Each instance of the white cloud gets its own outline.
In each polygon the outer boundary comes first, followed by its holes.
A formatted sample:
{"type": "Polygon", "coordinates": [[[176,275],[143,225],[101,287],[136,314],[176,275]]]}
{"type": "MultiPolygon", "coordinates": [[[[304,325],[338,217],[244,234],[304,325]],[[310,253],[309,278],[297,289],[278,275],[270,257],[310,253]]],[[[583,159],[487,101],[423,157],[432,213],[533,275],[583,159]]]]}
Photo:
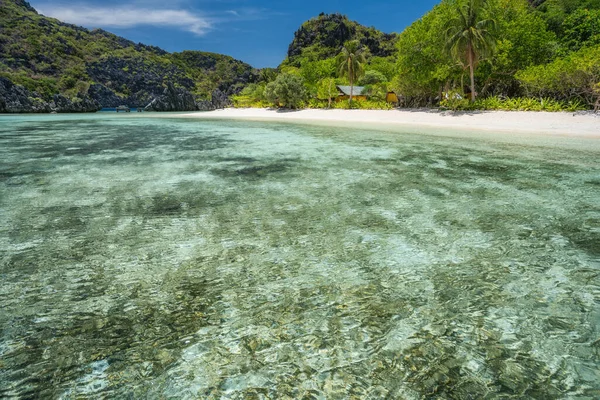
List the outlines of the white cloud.
{"type": "Polygon", "coordinates": [[[172,27],[191,32],[197,35],[203,35],[213,27],[213,21],[209,18],[186,10],[168,9],[160,9],[126,6],[107,7],[85,6],[70,6],[60,5],[58,6],[47,6],[39,7],[39,11],[44,15],[56,18],[62,21],[92,28],[130,28],[138,26],[149,26],[172,27]]]}

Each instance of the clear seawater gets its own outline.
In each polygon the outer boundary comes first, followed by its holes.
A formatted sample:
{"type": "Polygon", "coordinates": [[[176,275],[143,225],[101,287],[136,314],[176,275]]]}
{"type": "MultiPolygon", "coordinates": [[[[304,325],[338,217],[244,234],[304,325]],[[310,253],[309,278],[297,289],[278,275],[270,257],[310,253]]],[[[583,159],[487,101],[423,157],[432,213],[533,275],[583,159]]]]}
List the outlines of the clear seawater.
{"type": "MultiPolygon", "coordinates": [[[[116,113],[118,109],[114,108],[104,108],[99,111],[101,113],[116,113]]],[[[130,108],[130,113],[133,112],[137,112],[138,108],[130,108]]],[[[122,111],[121,111],[118,113],[127,113],[122,111]]]]}
{"type": "Polygon", "coordinates": [[[0,398],[259,399],[600,399],[600,141],[569,138],[489,139],[495,135],[448,135],[252,122],[185,120],[101,114],[92,116],[0,116],[0,398]]]}

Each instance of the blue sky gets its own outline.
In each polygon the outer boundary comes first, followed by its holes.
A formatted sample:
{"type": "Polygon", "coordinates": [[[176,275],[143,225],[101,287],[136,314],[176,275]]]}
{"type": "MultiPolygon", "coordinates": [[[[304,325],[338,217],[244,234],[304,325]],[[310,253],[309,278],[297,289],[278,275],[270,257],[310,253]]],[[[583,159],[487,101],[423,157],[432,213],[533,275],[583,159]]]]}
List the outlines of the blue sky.
{"type": "Polygon", "coordinates": [[[275,67],[285,58],[288,46],[301,23],[323,12],[328,13],[339,12],[364,25],[373,26],[385,32],[400,32],[434,6],[440,0],[354,1],[329,1],[307,0],[302,1],[270,0],[253,1],[237,0],[80,0],[73,1],[30,0],[30,4],[42,14],[89,28],[102,28],[136,42],[158,46],[168,51],[198,50],[215,52],[230,55],[257,67],[275,67]]]}

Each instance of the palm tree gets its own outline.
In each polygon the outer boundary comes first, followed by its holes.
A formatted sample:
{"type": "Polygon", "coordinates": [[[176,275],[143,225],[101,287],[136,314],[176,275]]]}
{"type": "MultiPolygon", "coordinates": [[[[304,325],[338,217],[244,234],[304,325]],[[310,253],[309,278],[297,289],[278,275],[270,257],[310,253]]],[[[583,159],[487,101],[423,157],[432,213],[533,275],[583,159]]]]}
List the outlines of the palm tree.
{"type": "Polygon", "coordinates": [[[477,63],[482,59],[491,55],[495,47],[495,37],[494,33],[496,25],[495,20],[486,17],[488,5],[488,0],[464,0],[457,9],[458,16],[448,21],[446,33],[446,43],[447,49],[454,58],[464,63],[469,67],[470,75],[471,101],[474,101],[476,96],[475,89],[474,73],[477,63]]]}
{"type": "Polygon", "coordinates": [[[363,65],[366,63],[366,59],[365,48],[360,45],[359,41],[353,40],[345,43],[337,57],[338,71],[341,76],[347,76],[350,84],[350,91],[349,102],[351,105],[353,94],[353,90],[354,82],[358,80],[364,71],[363,65]]]}

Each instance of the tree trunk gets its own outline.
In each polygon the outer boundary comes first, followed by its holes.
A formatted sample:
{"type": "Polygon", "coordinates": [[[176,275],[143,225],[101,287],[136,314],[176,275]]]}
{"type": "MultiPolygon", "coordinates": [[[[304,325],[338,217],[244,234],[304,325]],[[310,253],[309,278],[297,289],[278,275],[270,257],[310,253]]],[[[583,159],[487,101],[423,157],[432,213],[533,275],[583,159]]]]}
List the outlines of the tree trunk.
{"type": "Polygon", "coordinates": [[[349,103],[351,106],[353,94],[353,84],[352,73],[351,73],[349,78],[350,82],[350,90],[349,103]]]}
{"type": "Polygon", "coordinates": [[[474,57],[473,50],[471,45],[468,46],[469,60],[470,77],[471,89],[471,101],[474,102],[476,97],[475,92],[474,70],[474,57]]]}

